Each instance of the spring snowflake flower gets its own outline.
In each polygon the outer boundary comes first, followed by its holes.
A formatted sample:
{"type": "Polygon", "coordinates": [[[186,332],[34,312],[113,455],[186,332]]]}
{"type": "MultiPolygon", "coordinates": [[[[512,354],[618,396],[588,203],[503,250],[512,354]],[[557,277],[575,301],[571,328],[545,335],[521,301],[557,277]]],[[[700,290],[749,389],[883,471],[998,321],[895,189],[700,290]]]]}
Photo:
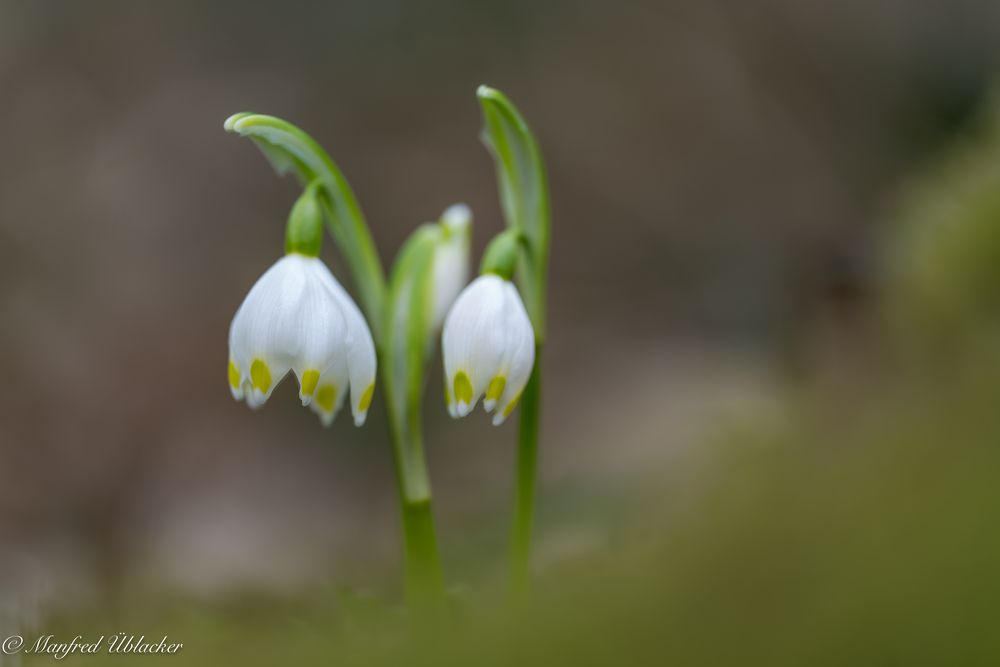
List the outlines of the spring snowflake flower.
{"type": "Polygon", "coordinates": [[[299,380],[301,402],[318,414],[324,425],[331,424],[350,388],[353,421],[359,426],[364,423],[373,396],[376,366],[375,348],[369,328],[357,306],[320,259],[291,252],[278,261],[257,280],[237,312],[230,327],[228,377],[232,395],[238,400],[245,400],[251,408],[258,408],[265,403],[278,383],[291,370],[299,380]]]}
{"type": "Polygon", "coordinates": [[[530,376],[535,358],[534,331],[515,284],[497,275],[488,273],[477,278],[458,296],[445,321],[442,338],[446,385],[445,398],[451,417],[464,417],[472,411],[481,396],[485,393],[484,406],[487,412],[495,410],[493,424],[500,425],[513,411],[530,376]]]}

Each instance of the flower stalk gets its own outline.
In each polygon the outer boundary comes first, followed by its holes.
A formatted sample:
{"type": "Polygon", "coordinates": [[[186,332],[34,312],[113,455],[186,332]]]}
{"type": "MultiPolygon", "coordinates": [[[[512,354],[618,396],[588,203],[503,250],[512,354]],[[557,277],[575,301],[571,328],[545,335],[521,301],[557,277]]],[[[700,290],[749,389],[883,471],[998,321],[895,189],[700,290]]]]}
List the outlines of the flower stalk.
{"type": "Polygon", "coordinates": [[[510,581],[512,593],[523,596],[529,589],[530,573],[531,536],[534,522],[539,432],[539,421],[541,386],[541,374],[537,360],[541,358],[541,346],[536,344],[535,353],[536,362],[522,396],[521,402],[516,461],[515,497],[511,530],[510,553],[510,581]]]}
{"type": "MultiPolygon", "coordinates": [[[[508,228],[504,234],[516,232],[518,255],[516,274],[535,335],[534,364],[521,400],[514,499],[510,543],[510,586],[515,595],[523,594],[529,588],[532,533],[534,523],[540,418],[541,382],[541,355],[545,334],[548,255],[551,235],[551,219],[547,178],[539,146],[520,113],[502,92],[482,85],[477,92],[484,118],[483,141],[495,161],[501,205],[508,228]]],[[[488,252],[485,260],[493,261],[491,257],[507,258],[510,242],[502,241],[494,253],[488,252]]]]}

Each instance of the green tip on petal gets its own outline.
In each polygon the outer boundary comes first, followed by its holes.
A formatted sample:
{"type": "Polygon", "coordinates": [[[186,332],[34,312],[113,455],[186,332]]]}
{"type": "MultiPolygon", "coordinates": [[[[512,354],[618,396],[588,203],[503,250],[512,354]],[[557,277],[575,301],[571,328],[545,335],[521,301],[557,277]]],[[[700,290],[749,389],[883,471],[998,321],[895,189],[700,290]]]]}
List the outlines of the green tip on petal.
{"type": "Polygon", "coordinates": [[[505,407],[502,413],[504,417],[509,417],[511,413],[515,410],[520,399],[520,395],[518,395],[505,407]]]}
{"type": "Polygon", "coordinates": [[[234,389],[239,389],[241,379],[241,375],[238,368],[231,359],[228,364],[228,379],[230,386],[234,389]]]}
{"type": "Polygon", "coordinates": [[[320,375],[319,370],[308,370],[303,373],[301,380],[301,391],[304,396],[311,396],[315,391],[320,375]]]}
{"type": "Polygon", "coordinates": [[[337,390],[335,386],[327,384],[320,387],[317,391],[315,396],[315,400],[318,406],[324,411],[328,413],[333,411],[337,395],[337,390]]]}
{"type": "Polygon", "coordinates": [[[469,376],[463,371],[459,371],[454,378],[454,394],[457,401],[463,403],[467,404],[472,402],[472,386],[469,376]]]}
{"type": "Polygon", "coordinates": [[[266,363],[260,359],[255,359],[252,363],[250,371],[252,386],[265,394],[270,389],[272,381],[270,371],[266,363]]]}
{"type": "Polygon", "coordinates": [[[372,401],[374,389],[374,383],[371,383],[363,393],[359,401],[358,408],[359,411],[363,412],[368,410],[372,401]]]}
{"type": "Polygon", "coordinates": [[[486,394],[486,399],[494,401],[498,400],[502,394],[506,384],[506,379],[502,376],[497,376],[491,381],[486,394]]]}

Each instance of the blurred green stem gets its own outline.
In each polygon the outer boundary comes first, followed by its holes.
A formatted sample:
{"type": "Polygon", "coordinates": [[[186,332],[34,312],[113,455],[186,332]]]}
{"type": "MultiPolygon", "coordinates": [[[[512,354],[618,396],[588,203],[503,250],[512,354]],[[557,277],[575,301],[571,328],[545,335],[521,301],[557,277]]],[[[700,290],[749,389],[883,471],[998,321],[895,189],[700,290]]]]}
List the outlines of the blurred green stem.
{"type": "Polygon", "coordinates": [[[433,518],[429,478],[424,454],[419,401],[411,401],[405,415],[399,415],[392,408],[391,392],[386,391],[386,404],[390,416],[395,469],[400,502],[400,512],[404,542],[405,570],[407,597],[415,607],[426,609],[437,607],[443,598],[443,578],[433,518]]]}
{"type": "Polygon", "coordinates": [[[401,500],[402,518],[405,539],[407,596],[416,609],[438,611],[443,601],[443,580],[430,499],[420,502],[412,502],[405,499],[401,500]]]}
{"type": "Polygon", "coordinates": [[[530,567],[531,539],[534,522],[537,467],[541,383],[540,370],[541,344],[536,344],[535,364],[528,382],[522,395],[518,437],[516,487],[511,538],[510,571],[512,592],[520,597],[530,588],[530,567]]]}
{"type": "Polygon", "coordinates": [[[443,578],[433,519],[431,486],[424,452],[422,426],[422,400],[429,342],[429,301],[431,297],[434,254],[439,231],[435,225],[423,225],[413,233],[401,249],[389,280],[384,318],[384,341],[380,362],[386,406],[392,432],[394,460],[400,499],[405,559],[405,572],[408,598],[415,608],[437,609],[443,600],[443,578]]]}

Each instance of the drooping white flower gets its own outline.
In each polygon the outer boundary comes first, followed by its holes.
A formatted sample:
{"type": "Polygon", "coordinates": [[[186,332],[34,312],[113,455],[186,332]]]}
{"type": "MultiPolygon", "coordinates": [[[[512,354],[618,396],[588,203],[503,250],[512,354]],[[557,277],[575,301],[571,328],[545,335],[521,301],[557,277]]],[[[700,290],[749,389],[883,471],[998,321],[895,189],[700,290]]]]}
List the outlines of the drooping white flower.
{"type": "Polygon", "coordinates": [[[470,258],[469,258],[471,211],[465,204],[457,204],[448,208],[441,216],[440,223],[442,239],[435,250],[433,264],[433,301],[431,321],[433,331],[437,331],[441,325],[452,304],[468,281],[470,258]]]}
{"type": "Polygon", "coordinates": [[[349,388],[355,424],[360,426],[365,420],[374,389],[376,358],[370,331],[355,303],[318,258],[292,252],[276,262],[253,286],[232,321],[229,337],[230,357],[228,368],[229,385],[234,398],[245,401],[254,409],[266,402],[275,387],[291,369],[299,381],[301,402],[312,407],[326,426],[332,422],[349,388]]]}
{"type": "Polygon", "coordinates": [[[516,287],[509,281],[495,274],[485,274],[475,280],[459,295],[446,318],[442,336],[447,405],[452,417],[462,417],[470,413],[485,392],[484,407],[488,412],[495,409],[493,424],[500,425],[515,408],[532,371],[535,355],[533,328],[516,287]]]}

